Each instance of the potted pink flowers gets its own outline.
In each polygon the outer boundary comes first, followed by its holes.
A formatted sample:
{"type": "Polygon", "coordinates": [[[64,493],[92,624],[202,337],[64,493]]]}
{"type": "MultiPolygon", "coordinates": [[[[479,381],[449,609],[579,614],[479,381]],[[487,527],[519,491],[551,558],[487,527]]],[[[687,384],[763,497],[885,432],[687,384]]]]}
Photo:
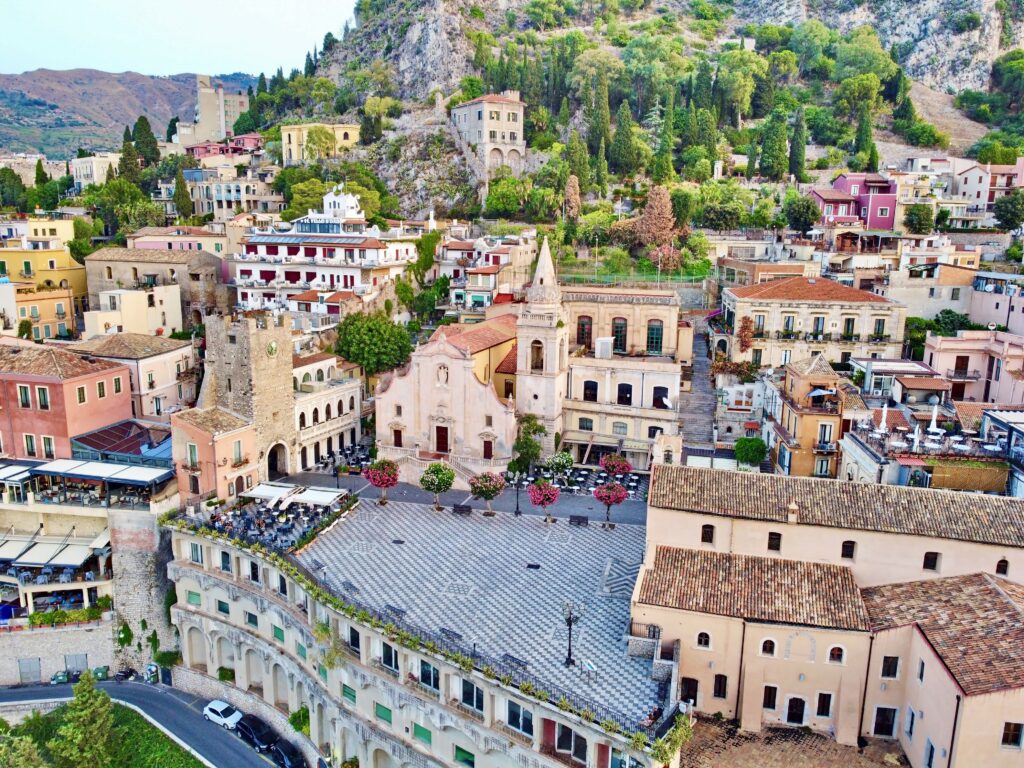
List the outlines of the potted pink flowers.
{"type": "Polygon", "coordinates": [[[371,485],[380,490],[379,504],[384,506],[387,502],[387,489],[397,485],[399,477],[399,469],[397,464],[389,459],[379,459],[372,464],[364,471],[363,475],[371,485]]]}
{"type": "Polygon", "coordinates": [[[610,513],[612,505],[617,505],[623,502],[627,497],[628,493],[626,488],[621,484],[617,482],[611,482],[598,486],[593,493],[595,499],[606,507],[606,520],[601,526],[602,528],[615,529],[615,524],[610,521],[610,513]]]}
{"type": "Polygon", "coordinates": [[[541,479],[527,487],[527,491],[532,505],[540,507],[545,513],[544,522],[549,523],[558,522],[548,513],[548,507],[555,503],[558,499],[560,495],[560,489],[545,479],[541,479]]]}
{"type": "Polygon", "coordinates": [[[498,497],[506,487],[506,483],[503,477],[495,473],[485,472],[472,477],[470,481],[470,490],[473,497],[485,500],[486,507],[485,516],[495,516],[491,504],[492,500],[498,497]]]}

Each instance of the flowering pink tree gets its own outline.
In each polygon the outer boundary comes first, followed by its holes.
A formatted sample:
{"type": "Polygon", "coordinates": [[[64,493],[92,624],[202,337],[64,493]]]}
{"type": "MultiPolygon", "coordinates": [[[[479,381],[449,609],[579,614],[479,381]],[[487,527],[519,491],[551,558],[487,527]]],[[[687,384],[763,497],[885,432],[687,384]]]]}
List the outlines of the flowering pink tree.
{"type": "Polygon", "coordinates": [[[606,520],[601,527],[605,528],[614,529],[615,525],[611,522],[610,518],[611,506],[621,504],[627,497],[627,490],[622,484],[615,482],[610,482],[599,486],[594,490],[593,495],[598,502],[604,504],[606,508],[606,520]]]}
{"type": "Polygon", "coordinates": [[[558,487],[543,479],[541,479],[527,487],[527,491],[532,505],[541,507],[545,514],[544,523],[557,522],[548,512],[548,507],[556,502],[560,495],[560,491],[558,487]]]}
{"type": "Polygon", "coordinates": [[[399,477],[399,467],[394,461],[387,459],[380,459],[370,465],[362,475],[369,481],[371,485],[380,490],[379,504],[384,506],[387,502],[387,489],[397,485],[399,477]]]}
{"type": "Polygon", "coordinates": [[[599,465],[602,469],[611,475],[625,474],[631,472],[633,468],[630,462],[621,455],[612,453],[604,456],[600,459],[599,465]]]}
{"type": "Polygon", "coordinates": [[[484,500],[486,504],[485,516],[494,516],[491,504],[492,500],[498,497],[506,487],[506,482],[501,475],[490,472],[484,472],[470,479],[470,490],[473,497],[484,500]]]}

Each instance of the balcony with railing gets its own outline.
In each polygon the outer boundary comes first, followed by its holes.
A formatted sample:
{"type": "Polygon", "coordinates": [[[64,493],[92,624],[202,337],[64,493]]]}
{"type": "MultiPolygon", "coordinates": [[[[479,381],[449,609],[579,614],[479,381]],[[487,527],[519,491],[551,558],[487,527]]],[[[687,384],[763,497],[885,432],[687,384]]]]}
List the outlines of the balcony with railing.
{"type": "Polygon", "coordinates": [[[946,369],[946,379],[953,381],[975,381],[981,379],[981,372],[976,369],[946,369]]]}
{"type": "Polygon", "coordinates": [[[812,447],[812,451],[817,454],[833,454],[837,452],[837,443],[833,442],[817,442],[812,447]]]}

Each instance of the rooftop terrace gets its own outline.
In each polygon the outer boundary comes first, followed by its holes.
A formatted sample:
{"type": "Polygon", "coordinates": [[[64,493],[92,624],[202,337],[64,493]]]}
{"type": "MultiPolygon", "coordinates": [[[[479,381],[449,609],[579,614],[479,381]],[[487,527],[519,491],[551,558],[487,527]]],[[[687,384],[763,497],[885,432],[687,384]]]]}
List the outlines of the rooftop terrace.
{"type": "Polygon", "coordinates": [[[637,723],[663,702],[659,683],[651,678],[652,660],[627,656],[625,637],[629,623],[630,597],[644,552],[644,527],[621,524],[612,532],[595,527],[571,527],[564,522],[548,526],[537,516],[464,517],[434,512],[429,506],[392,501],[384,508],[365,502],[341,523],[322,533],[295,558],[339,595],[456,642],[477,654],[517,665],[531,674],[600,704],[607,703],[637,723]],[[580,666],[564,667],[567,637],[561,609],[564,599],[585,604],[584,617],[573,633],[573,654],[580,664],[593,663],[593,674],[581,675],[580,666]]]}

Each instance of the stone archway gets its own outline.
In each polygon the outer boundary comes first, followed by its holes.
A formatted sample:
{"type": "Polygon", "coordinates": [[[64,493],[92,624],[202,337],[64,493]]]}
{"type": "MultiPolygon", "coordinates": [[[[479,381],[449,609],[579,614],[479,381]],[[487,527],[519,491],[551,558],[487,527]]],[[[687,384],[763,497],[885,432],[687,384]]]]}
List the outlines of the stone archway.
{"type": "Polygon", "coordinates": [[[727,340],[723,338],[718,340],[716,344],[716,352],[726,355],[728,354],[728,344],[727,340]]]}
{"type": "Polygon", "coordinates": [[[511,149],[506,152],[505,163],[515,175],[520,175],[522,168],[522,156],[516,149],[511,149]]]}
{"type": "Polygon", "coordinates": [[[283,667],[275,662],[272,672],[274,699],[271,703],[276,707],[286,712],[289,712],[289,685],[287,677],[283,667]]]}
{"type": "MultiPolygon", "coordinates": [[[[236,670],[235,646],[225,636],[218,636],[215,641],[215,662],[219,668],[221,667],[231,670],[236,670]]],[[[210,670],[212,674],[215,670],[210,670]]]]}
{"type": "Polygon", "coordinates": [[[260,653],[253,649],[248,649],[244,654],[244,664],[248,686],[247,690],[264,698],[263,679],[263,664],[260,653]]]}
{"type": "Polygon", "coordinates": [[[487,164],[489,169],[492,173],[502,166],[504,163],[504,156],[500,148],[495,147],[489,151],[487,164]]]}
{"type": "Polygon", "coordinates": [[[207,645],[206,640],[202,632],[198,627],[192,626],[187,629],[186,634],[186,647],[188,651],[189,668],[195,670],[203,672],[207,672],[207,645]]]}
{"type": "Polygon", "coordinates": [[[288,451],[285,445],[281,443],[277,443],[269,448],[267,456],[268,479],[274,479],[289,474],[288,451]]]}
{"type": "Polygon", "coordinates": [[[399,764],[391,755],[381,748],[377,748],[372,754],[370,764],[372,768],[400,768],[399,764]]]}

